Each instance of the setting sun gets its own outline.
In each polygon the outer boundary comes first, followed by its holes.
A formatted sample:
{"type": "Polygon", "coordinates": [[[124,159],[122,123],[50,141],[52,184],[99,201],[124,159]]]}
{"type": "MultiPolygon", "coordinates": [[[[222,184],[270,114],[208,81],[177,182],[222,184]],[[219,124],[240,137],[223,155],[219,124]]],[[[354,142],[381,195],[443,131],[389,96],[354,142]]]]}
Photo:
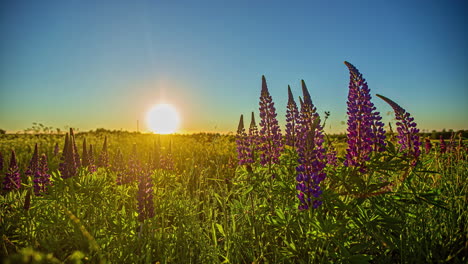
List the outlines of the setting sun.
{"type": "Polygon", "coordinates": [[[168,134],[176,132],[178,128],[180,121],[179,115],[176,109],[172,105],[168,104],[157,104],[150,109],[147,114],[146,118],[146,122],[150,130],[155,133],[162,134],[168,134]]]}

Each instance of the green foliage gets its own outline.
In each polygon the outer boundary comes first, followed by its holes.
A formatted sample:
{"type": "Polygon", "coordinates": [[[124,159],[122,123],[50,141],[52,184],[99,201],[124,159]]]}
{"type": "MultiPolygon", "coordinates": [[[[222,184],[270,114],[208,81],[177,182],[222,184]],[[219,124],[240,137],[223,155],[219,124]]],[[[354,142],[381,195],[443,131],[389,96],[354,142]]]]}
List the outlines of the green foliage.
{"type": "MultiPolygon", "coordinates": [[[[186,136],[160,136],[162,154],[167,151],[172,140],[172,152],[176,168],[171,171],[159,169],[153,171],[155,217],[139,223],[137,209],[137,183],[116,185],[116,173],[109,169],[101,169],[91,174],[82,169],[77,177],[62,179],[57,171],[60,155],[54,157],[53,150],[56,143],[63,147],[63,135],[6,135],[0,136],[0,151],[5,155],[11,148],[15,149],[23,172],[29,161],[35,143],[39,143],[39,151],[48,154],[53,185],[44,196],[32,196],[30,210],[23,209],[27,193],[32,187],[32,180],[24,178],[21,190],[2,194],[0,198],[0,256],[8,263],[274,263],[432,263],[436,262],[467,263],[468,208],[467,193],[468,162],[465,150],[443,154],[433,151],[425,155],[414,167],[390,141],[388,151],[371,157],[368,173],[363,173],[341,166],[327,168],[327,178],[323,183],[323,205],[316,210],[298,211],[295,184],[297,154],[291,149],[286,149],[278,165],[270,167],[237,167],[234,137],[209,134],[186,136]]],[[[93,133],[80,133],[75,136],[79,146],[84,138],[99,151],[107,135],[111,162],[119,147],[127,159],[131,155],[133,143],[137,145],[140,160],[145,162],[159,136],[134,133],[109,132],[104,130],[93,133]]],[[[344,148],[339,141],[334,145],[340,154],[344,148]]]]}

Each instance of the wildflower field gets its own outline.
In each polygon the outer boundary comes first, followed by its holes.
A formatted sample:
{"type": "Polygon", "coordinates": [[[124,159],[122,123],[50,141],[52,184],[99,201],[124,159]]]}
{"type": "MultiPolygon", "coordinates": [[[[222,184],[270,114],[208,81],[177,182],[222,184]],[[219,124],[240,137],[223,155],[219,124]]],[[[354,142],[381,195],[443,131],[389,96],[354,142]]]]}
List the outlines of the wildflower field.
{"type": "Polygon", "coordinates": [[[302,93],[298,105],[290,88],[284,94],[290,98],[286,109],[276,110],[264,76],[260,90],[259,115],[240,116],[236,136],[204,133],[188,135],[160,135],[123,132],[91,132],[75,133],[71,128],[68,134],[0,134],[0,167],[2,186],[0,201],[0,255],[5,263],[316,263],[468,263],[468,168],[466,139],[456,133],[450,142],[429,140],[420,136],[416,121],[410,114],[411,106],[402,106],[381,94],[374,97],[361,73],[350,63],[345,62],[350,74],[348,102],[347,134],[345,140],[323,133],[325,119],[313,104],[313,92],[302,82],[302,93]],[[389,107],[378,111],[395,111],[395,131],[387,131],[372,100],[385,100],[389,107]],[[286,127],[281,127],[277,120],[277,114],[286,115],[286,127]]]}

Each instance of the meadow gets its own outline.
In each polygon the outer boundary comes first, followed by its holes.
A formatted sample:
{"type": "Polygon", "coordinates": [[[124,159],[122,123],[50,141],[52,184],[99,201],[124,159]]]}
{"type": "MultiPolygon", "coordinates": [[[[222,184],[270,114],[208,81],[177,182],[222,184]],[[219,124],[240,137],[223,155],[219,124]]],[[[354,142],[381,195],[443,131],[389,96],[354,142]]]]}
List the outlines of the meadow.
{"type": "Polygon", "coordinates": [[[379,96],[393,108],[397,119],[395,131],[386,131],[370,101],[370,92],[361,74],[351,65],[346,64],[350,70],[350,94],[348,102],[348,134],[344,140],[325,134],[322,129],[325,118],[321,119],[304,82],[299,108],[290,92],[286,128],[280,128],[276,120],[276,111],[263,77],[258,124],[253,117],[247,130],[244,126],[244,116],[240,118],[237,135],[206,134],[180,135],[161,135],[102,131],[89,133],[47,134],[0,134],[3,188],[0,198],[0,229],[2,236],[0,250],[4,263],[370,263],[466,263],[468,259],[467,145],[461,135],[454,134],[451,141],[423,141],[410,114],[390,99],[379,96]]]}

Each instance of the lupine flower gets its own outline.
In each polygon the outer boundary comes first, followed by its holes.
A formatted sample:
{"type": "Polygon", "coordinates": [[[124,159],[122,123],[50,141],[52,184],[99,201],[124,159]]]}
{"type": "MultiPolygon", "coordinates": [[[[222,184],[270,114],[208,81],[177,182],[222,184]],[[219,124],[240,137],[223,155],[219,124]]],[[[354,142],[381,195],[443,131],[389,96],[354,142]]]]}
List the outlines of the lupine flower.
{"type": "Polygon", "coordinates": [[[262,87],[259,106],[260,117],[261,119],[260,121],[259,142],[260,164],[263,166],[267,165],[278,164],[281,153],[282,147],[283,149],[281,130],[278,124],[276,111],[272,98],[268,90],[266,80],[264,76],[262,76],[262,87]]]}
{"type": "Polygon", "coordinates": [[[47,187],[51,184],[50,181],[50,174],[49,176],[48,171],[47,156],[44,154],[42,154],[38,168],[35,173],[33,183],[34,181],[34,189],[35,195],[41,195],[41,193],[43,193],[47,192],[47,187]]]}
{"type": "Polygon", "coordinates": [[[3,183],[3,188],[5,191],[9,191],[19,189],[21,186],[21,179],[15,153],[14,150],[12,150],[10,162],[9,167],[6,174],[5,175],[3,183]]]}
{"type": "Polygon", "coordinates": [[[117,174],[116,183],[119,185],[125,184],[129,182],[128,179],[130,178],[126,177],[125,178],[126,173],[126,169],[124,160],[123,155],[120,149],[120,147],[117,151],[117,152],[114,159],[114,165],[112,166],[112,170],[117,174]]]}
{"type": "Polygon", "coordinates": [[[416,159],[419,157],[421,151],[420,148],[421,144],[418,133],[419,133],[419,129],[416,128],[417,124],[414,122],[414,118],[405,110],[393,101],[386,97],[377,94],[377,96],[386,102],[393,108],[397,122],[396,121],[398,136],[397,134],[398,142],[400,145],[400,150],[408,152],[404,154],[410,155],[416,159]]]}
{"type": "Polygon", "coordinates": [[[96,171],[95,159],[94,157],[93,146],[91,143],[89,146],[89,150],[87,155],[88,157],[88,171],[92,173],[96,171]]]}
{"type": "Polygon", "coordinates": [[[127,182],[132,182],[138,179],[138,176],[142,174],[143,170],[140,160],[139,160],[137,151],[136,144],[133,145],[133,150],[128,162],[126,179],[124,180],[125,184],[127,182]]]}
{"type": "Polygon", "coordinates": [[[83,141],[82,150],[83,148],[82,157],[82,164],[81,164],[84,168],[88,168],[89,166],[89,158],[87,148],[86,138],[84,138],[83,141]]]}
{"type": "Polygon", "coordinates": [[[56,143],[54,149],[54,156],[57,156],[59,153],[59,145],[60,144],[56,143]]]}
{"type": "Polygon", "coordinates": [[[371,101],[370,91],[365,80],[362,75],[352,64],[345,62],[349,70],[350,74],[349,89],[347,107],[348,121],[347,120],[348,127],[347,131],[348,145],[346,157],[344,165],[359,168],[361,172],[365,172],[366,168],[365,164],[370,158],[371,152],[376,151],[380,152],[384,151],[385,141],[385,134],[384,125],[381,121],[380,113],[375,111],[377,109],[371,101]]]}
{"type": "Polygon", "coordinates": [[[35,175],[35,174],[38,169],[39,165],[39,162],[38,147],[36,142],[32,158],[31,159],[28,167],[25,173],[28,177],[35,175]]]}
{"type": "Polygon", "coordinates": [[[440,148],[440,153],[446,153],[447,149],[447,145],[443,137],[442,136],[441,134],[440,136],[439,142],[440,148]]]}
{"type": "Polygon", "coordinates": [[[290,86],[288,84],[288,100],[286,116],[286,128],[285,133],[286,131],[285,140],[285,144],[289,146],[294,147],[296,146],[297,136],[298,125],[299,117],[299,113],[298,108],[293,96],[290,86]]]}
{"type": "Polygon", "coordinates": [[[432,144],[429,138],[425,138],[425,153],[428,154],[432,148],[432,144]]]}
{"type": "Polygon", "coordinates": [[[320,123],[320,118],[313,104],[304,81],[302,79],[302,86],[304,98],[301,107],[299,126],[297,142],[297,150],[299,157],[299,164],[296,168],[297,174],[296,178],[297,182],[296,188],[299,192],[297,196],[300,201],[299,210],[306,210],[310,208],[317,208],[322,203],[319,199],[322,192],[319,185],[326,177],[324,170],[326,163],[325,149],[323,147],[323,132],[320,123]]]}
{"type": "Polygon", "coordinates": [[[256,159],[256,154],[258,146],[259,139],[259,135],[257,126],[255,120],[254,112],[252,112],[251,115],[251,122],[249,127],[249,131],[247,139],[246,150],[246,158],[245,163],[250,164],[254,163],[256,159]]]}
{"type": "Polygon", "coordinates": [[[70,137],[71,143],[73,147],[74,157],[75,163],[77,168],[81,167],[81,165],[80,156],[76,145],[74,132],[72,128],[70,128],[70,137]]]}
{"type": "Polygon", "coordinates": [[[139,177],[138,194],[137,192],[138,208],[138,213],[139,211],[138,220],[142,222],[147,219],[154,217],[155,213],[154,213],[153,190],[153,185],[152,180],[149,173],[145,172],[139,177]]]}
{"type": "Polygon", "coordinates": [[[336,167],[338,166],[337,153],[336,149],[332,146],[331,145],[328,149],[326,156],[327,158],[327,164],[332,165],[330,166],[336,167]]]}
{"type": "Polygon", "coordinates": [[[247,163],[248,156],[248,140],[247,135],[245,131],[243,117],[243,115],[241,115],[236,136],[236,141],[238,157],[238,163],[239,165],[243,165],[247,163]]]}
{"type": "Polygon", "coordinates": [[[172,141],[169,142],[169,147],[166,153],[161,158],[161,168],[168,171],[174,171],[175,169],[174,163],[172,155],[172,141]]]}
{"type": "Polygon", "coordinates": [[[107,148],[107,137],[105,137],[102,150],[99,156],[98,162],[98,166],[101,167],[109,167],[109,156],[107,148]]]}
{"type": "Polygon", "coordinates": [[[61,173],[61,177],[65,179],[75,176],[77,171],[75,160],[74,149],[71,141],[68,134],[67,133],[65,140],[65,144],[61,159],[62,161],[59,165],[59,170],[61,173]]]}

